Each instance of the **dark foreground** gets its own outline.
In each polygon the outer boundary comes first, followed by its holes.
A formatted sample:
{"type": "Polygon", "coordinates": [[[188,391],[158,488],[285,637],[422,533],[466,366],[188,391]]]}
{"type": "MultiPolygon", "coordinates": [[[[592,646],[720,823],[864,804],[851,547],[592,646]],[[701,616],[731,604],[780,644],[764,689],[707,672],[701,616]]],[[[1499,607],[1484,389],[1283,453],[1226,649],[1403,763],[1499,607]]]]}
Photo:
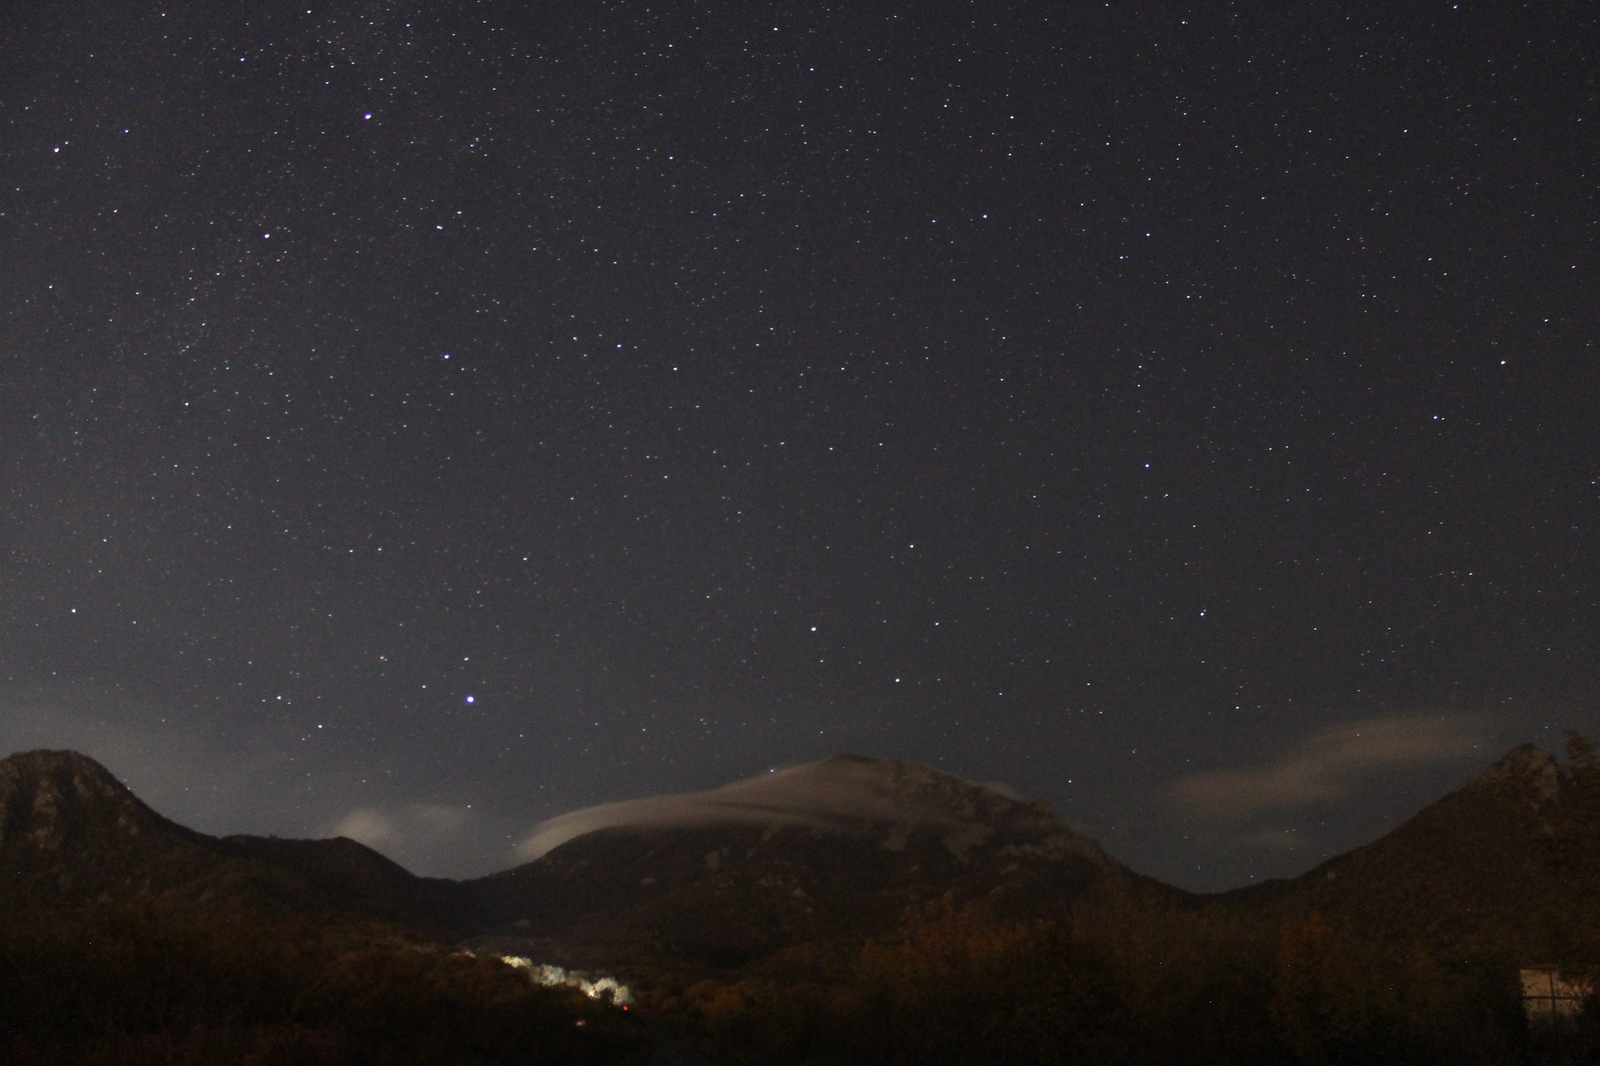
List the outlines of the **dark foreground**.
{"type": "Polygon", "coordinates": [[[1424,951],[1391,953],[1344,936],[1319,918],[1283,925],[1275,943],[1255,942],[1218,918],[1189,912],[1150,917],[1111,946],[1058,922],[1000,920],[983,907],[950,902],[909,916],[899,936],[863,946],[853,960],[793,957],[699,981],[675,995],[659,988],[631,1013],[566,990],[537,987],[510,966],[387,934],[205,915],[186,919],[148,906],[13,907],[4,915],[0,994],[5,1025],[0,1061],[21,1064],[331,1064],[695,1063],[1600,1063],[1600,1014],[1593,1003],[1561,1027],[1529,1025],[1509,961],[1436,958],[1424,951]]]}

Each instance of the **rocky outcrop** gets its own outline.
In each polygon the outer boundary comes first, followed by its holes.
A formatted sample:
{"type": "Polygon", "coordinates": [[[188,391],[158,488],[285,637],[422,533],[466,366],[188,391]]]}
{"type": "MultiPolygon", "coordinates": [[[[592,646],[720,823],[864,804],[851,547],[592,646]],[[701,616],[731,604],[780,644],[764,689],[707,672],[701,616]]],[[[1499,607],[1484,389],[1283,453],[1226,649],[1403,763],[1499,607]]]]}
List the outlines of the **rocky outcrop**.
{"type": "Polygon", "coordinates": [[[193,840],[197,835],[157,815],[100,764],[76,752],[40,750],[15,755],[0,761],[0,849],[26,848],[41,852],[84,850],[122,839],[168,835],[193,840]]]}
{"type": "Polygon", "coordinates": [[[1485,770],[1476,781],[1485,785],[1528,789],[1540,800],[1553,799],[1559,794],[1562,775],[1561,769],[1554,758],[1534,744],[1528,743],[1515,748],[1485,770]]]}

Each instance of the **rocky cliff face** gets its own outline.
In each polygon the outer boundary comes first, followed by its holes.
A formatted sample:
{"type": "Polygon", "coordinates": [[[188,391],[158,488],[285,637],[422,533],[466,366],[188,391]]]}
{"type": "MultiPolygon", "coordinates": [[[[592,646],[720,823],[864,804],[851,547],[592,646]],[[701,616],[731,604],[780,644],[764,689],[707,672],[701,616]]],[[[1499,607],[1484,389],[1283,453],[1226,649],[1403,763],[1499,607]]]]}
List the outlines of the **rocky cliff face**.
{"type": "Polygon", "coordinates": [[[202,855],[204,837],[157,815],[95,761],[71,751],[34,751],[0,760],[0,892],[48,885],[58,898],[101,894],[118,886],[153,886],[162,867],[181,871],[202,855]]]}
{"type": "Polygon", "coordinates": [[[1534,744],[1524,744],[1514,749],[1484,771],[1474,783],[1477,786],[1526,791],[1533,802],[1543,802],[1556,798],[1561,789],[1563,777],[1572,778],[1572,769],[1566,768],[1566,774],[1554,758],[1534,744]]]}
{"type": "Polygon", "coordinates": [[[36,751],[12,756],[0,762],[0,849],[28,848],[45,853],[91,847],[110,838],[170,833],[191,835],[157,815],[95,761],[72,751],[36,751]]]}

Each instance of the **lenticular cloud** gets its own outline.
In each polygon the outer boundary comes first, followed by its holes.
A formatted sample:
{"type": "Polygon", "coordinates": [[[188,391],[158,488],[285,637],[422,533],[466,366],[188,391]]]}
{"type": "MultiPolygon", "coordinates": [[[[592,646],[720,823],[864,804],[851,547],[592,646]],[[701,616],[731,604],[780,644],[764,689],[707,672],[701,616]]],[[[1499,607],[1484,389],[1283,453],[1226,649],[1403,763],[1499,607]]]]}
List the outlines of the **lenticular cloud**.
{"type": "Polygon", "coordinates": [[[730,824],[826,826],[858,821],[948,825],[959,824],[976,814],[952,806],[949,794],[938,786],[941,780],[1015,800],[1016,793],[1002,785],[971,785],[919,765],[894,760],[842,756],[770,773],[711,790],[603,804],[560,815],[537,826],[516,848],[519,857],[532,861],[571,839],[600,829],[620,827],[664,827],[730,824]]]}

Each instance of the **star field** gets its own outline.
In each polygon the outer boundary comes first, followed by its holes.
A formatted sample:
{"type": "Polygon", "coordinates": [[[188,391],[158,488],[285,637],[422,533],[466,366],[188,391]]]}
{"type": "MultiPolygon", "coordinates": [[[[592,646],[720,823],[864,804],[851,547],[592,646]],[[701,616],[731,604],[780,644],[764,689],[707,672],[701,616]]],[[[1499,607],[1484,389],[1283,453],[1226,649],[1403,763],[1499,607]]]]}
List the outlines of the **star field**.
{"type": "Polygon", "coordinates": [[[68,9],[20,4],[0,20],[0,417],[5,521],[0,613],[0,741],[78,748],[104,759],[165,813],[210,832],[324,833],[365,817],[374,844],[424,873],[467,874],[508,866],[509,841],[541,819],[588,803],[703,787],[844,750],[908,758],[1040,797],[1136,868],[1196,888],[1297,871],[1381,831],[1520,741],[1600,728],[1600,463],[1596,13],[1585,4],[1243,5],[702,4],[316,3],[117,5],[87,0],[68,9]],[[1217,825],[1172,797],[1184,775],[1265,764],[1352,722],[1431,722],[1392,758],[1361,764],[1344,799],[1264,809],[1250,825],[1217,825]]]}

